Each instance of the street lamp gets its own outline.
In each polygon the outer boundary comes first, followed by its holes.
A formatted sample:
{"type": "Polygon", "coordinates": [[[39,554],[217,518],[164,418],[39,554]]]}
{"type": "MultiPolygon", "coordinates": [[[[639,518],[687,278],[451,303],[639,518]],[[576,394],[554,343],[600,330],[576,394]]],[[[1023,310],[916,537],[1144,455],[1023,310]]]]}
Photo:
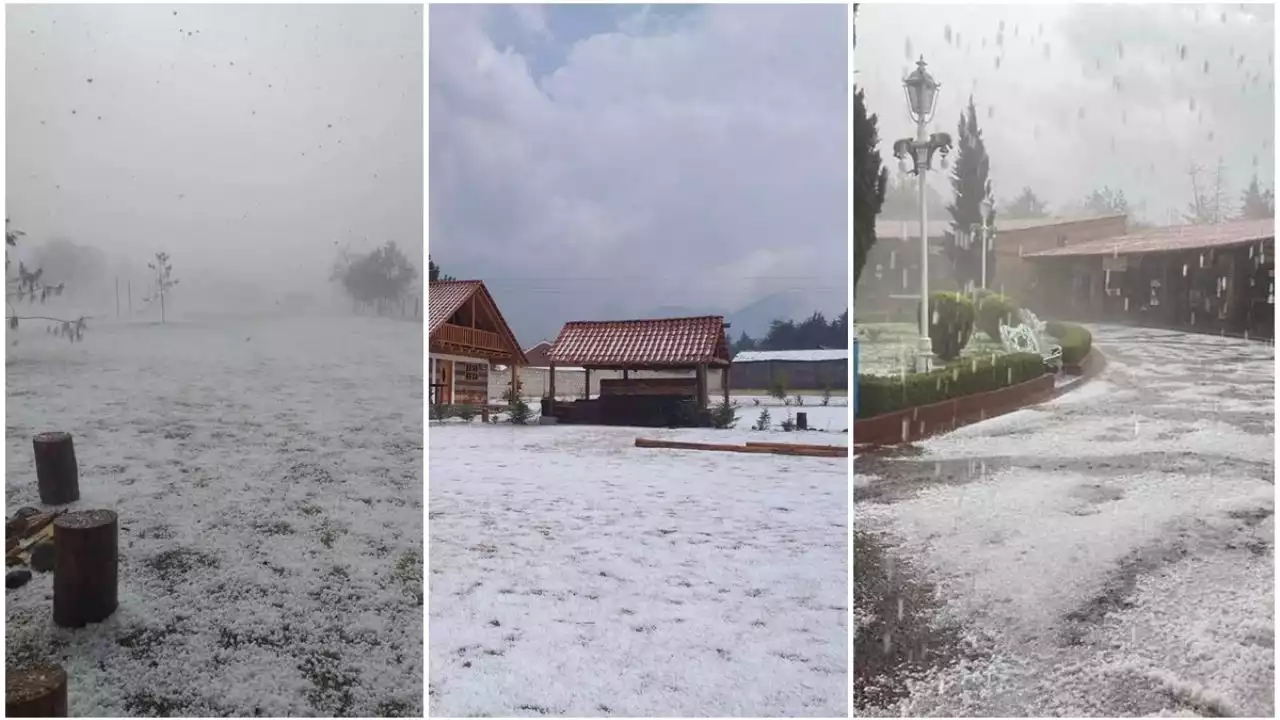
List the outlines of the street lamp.
{"type": "Polygon", "coordinates": [[[935,151],[941,151],[941,164],[944,169],[947,164],[947,156],[952,147],[951,137],[945,133],[927,134],[926,125],[934,113],[939,85],[926,70],[926,64],[922,56],[915,71],[903,80],[904,91],[912,119],[916,122],[916,137],[900,139],[893,144],[894,155],[899,161],[903,171],[915,174],[919,182],[921,253],[921,286],[920,319],[922,335],[916,360],[916,372],[927,372],[930,368],[933,354],[929,331],[930,323],[928,285],[928,258],[929,254],[926,195],[927,190],[926,173],[930,168],[935,151]]]}
{"type": "Polygon", "coordinates": [[[994,238],[994,227],[988,223],[993,209],[992,199],[988,198],[981,203],[981,222],[971,224],[971,231],[979,240],[981,251],[981,288],[985,290],[988,286],[987,278],[988,254],[994,238]]]}

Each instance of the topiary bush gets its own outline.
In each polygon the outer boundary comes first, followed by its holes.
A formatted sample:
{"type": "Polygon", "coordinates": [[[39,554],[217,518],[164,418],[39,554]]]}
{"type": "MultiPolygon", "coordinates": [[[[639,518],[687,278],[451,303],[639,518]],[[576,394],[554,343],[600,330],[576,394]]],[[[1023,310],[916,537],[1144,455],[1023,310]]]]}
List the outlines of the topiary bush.
{"type": "Polygon", "coordinates": [[[1020,309],[1017,302],[1009,296],[988,291],[978,296],[976,311],[977,319],[976,324],[993,342],[1002,342],[999,330],[1001,325],[1016,325],[1019,321],[1018,314],[1020,309]]]}
{"type": "Polygon", "coordinates": [[[857,418],[869,418],[907,408],[922,406],[977,393],[988,392],[1035,379],[1046,372],[1042,358],[1036,353],[1015,353],[990,357],[976,357],[925,373],[885,376],[859,375],[857,418]]]}
{"type": "Polygon", "coordinates": [[[954,292],[937,292],[931,294],[929,304],[930,326],[927,333],[931,340],[933,353],[941,360],[945,362],[959,358],[961,352],[971,339],[976,315],[973,302],[963,294],[954,292]]]}
{"type": "Polygon", "coordinates": [[[1078,324],[1056,321],[1048,321],[1045,325],[1045,332],[1058,340],[1063,349],[1062,360],[1064,365],[1080,365],[1090,353],[1092,337],[1090,331],[1078,324]]]}

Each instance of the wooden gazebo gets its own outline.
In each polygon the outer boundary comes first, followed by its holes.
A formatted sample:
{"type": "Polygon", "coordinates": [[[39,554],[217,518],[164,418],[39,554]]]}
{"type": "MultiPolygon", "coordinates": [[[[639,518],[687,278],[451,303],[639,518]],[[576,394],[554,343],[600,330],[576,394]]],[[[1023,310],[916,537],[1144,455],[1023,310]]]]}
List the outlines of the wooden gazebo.
{"type": "Polygon", "coordinates": [[[576,321],[565,324],[547,355],[551,373],[545,412],[558,417],[555,407],[555,380],[557,367],[580,367],[585,375],[583,403],[590,403],[591,372],[597,370],[621,371],[622,378],[601,380],[601,398],[615,407],[620,407],[618,398],[662,397],[692,400],[699,411],[705,411],[709,404],[708,371],[713,368],[721,370],[723,396],[727,403],[730,390],[730,360],[726,338],[726,326],[722,316],[693,317],[615,321],[576,321]],[[632,378],[631,371],[693,371],[693,377],[662,377],[632,378]]]}
{"type": "Polygon", "coordinates": [[[429,326],[430,404],[463,404],[487,406],[489,402],[489,370],[491,364],[501,364],[510,367],[513,394],[518,391],[519,367],[527,365],[527,359],[489,292],[481,281],[473,280],[432,281],[428,288],[429,326]]]}

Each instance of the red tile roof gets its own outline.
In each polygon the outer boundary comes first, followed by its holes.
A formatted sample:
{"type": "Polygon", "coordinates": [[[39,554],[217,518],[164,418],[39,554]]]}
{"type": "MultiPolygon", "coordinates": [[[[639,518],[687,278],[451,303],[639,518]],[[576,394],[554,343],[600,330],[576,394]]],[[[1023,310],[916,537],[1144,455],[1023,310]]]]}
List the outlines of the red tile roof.
{"type": "Polygon", "coordinates": [[[578,321],[565,324],[547,357],[556,365],[586,367],[628,367],[639,368],[644,366],[689,367],[704,363],[711,365],[728,365],[729,359],[724,334],[724,320],[722,316],[695,317],[617,321],[578,321]]]}
{"type": "Polygon", "coordinates": [[[471,280],[449,280],[447,281],[434,281],[429,284],[428,296],[429,312],[429,335],[433,333],[451,317],[482,285],[481,281],[471,280]]]}
{"type": "Polygon", "coordinates": [[[1275,220],[1263,220],[1245,220],[1213,225],[1189,225],[1155,228],[1117,237],[1107,238],[1025,254],[1026,258],[1045,258],[1069,256],[1106,256],[1193,250],[1242,244],[1275,238],[1275,220]]]}

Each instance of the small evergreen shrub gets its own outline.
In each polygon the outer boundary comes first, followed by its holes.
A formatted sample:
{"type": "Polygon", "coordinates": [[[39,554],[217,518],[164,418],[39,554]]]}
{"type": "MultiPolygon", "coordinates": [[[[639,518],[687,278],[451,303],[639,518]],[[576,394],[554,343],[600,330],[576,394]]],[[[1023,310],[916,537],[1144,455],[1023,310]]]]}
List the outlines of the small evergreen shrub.
{"type": "Polygon", "coordinates": [[[713,408],[711,415],[712,427],[719,429],[728,429],[734,427],[738,419],[737,414],[737,402],[731,402],[722,401],[713,408]]]}
{"type": "Polygon", "coordinates": [[[1017,353],[963,360],[927,373],[908,374],[901,376],[858,375],[858,398],[857,416],[860,420],[908,408],[921,406],[978,393],[992,391],[1031,380],[1043,375],[1046,371],[1042,358],[1034,353],[1017,353]]]}
{"type": "Polygon", "coordinates": [[[1045,332],[1058,340],[1063,349],[1062,358],[1064,365],[1079,365],[1090,354],[1092,337],[1090,331],[1078,324],[1055,321],[1048,321],[1045,325],[1045,332]]]}
{"type": "Polygon", "coordinates": [[[771,423],[770,413],[766,407],[760,413],[755,424],[754,424],[753,429],[759,431],[764,431],[770,429],[771,423]]]}
{"type": "Polygon", "coordinates": [[[453,406],[443,403],[435,403],[430,406],[430,418],[438,422],[442,422],[453,416],[453,406]]]}
{"type": "Polygon", "coordinates": [[[780,424],[781,428],[784,432],[790,432],[794,431],[796,427],[796,423],[790,411],[788,411],[787,416],[780,424]]]}
{"type": "Polygon", "coordinates": [[[832,396],[830,384],[824,384],[822,389],[821,404],[823,406],[829,406],[832,396]]]}
{"type": "Polygon", "coordinates": [[[928,331],[934,353],[940,360],[947,362],[957,359],[971,338],[976,316],[973,302],[963,294],[952,292],[937,292],[931,294],[929,304],[930,324],[928,331]]]}
{"type": "Polygon", "coordinates": [[[464,404],[459,406],[458,406],[455,412],[455,416],[462,420],[463,422],[468,423],[472,422],[479,412],[476,406],[468,404],[464,404]]]}
{"type": "Polygon", "coordinates": [[[1018,314],[1020,309],[1016,301],[1008,296],[988,291],[977,300],[977,325],[993,342],[1002,342],[999,330],[1001,325],[1016,325],[1019,321],[1018,314]]]}
{"type": "Polygon", "coordinates": [[[517,397],[515,402],[511,403],[508,413],[508,419],[512,424],[523,425],[527,425],[532,417],[532,410],[526,401],[521,397],[517,397]]]}

